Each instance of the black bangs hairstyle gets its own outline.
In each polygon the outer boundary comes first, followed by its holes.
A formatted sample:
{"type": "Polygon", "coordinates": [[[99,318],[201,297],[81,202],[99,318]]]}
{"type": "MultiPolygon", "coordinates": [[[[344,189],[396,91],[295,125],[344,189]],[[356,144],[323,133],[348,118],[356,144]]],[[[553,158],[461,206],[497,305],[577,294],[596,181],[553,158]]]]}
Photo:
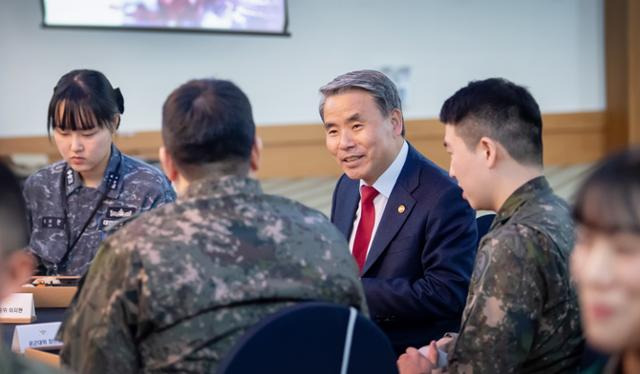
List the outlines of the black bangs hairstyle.
{"type": "Polygon", "coordinates": [[[640,148],[634,148],[616,154],[605,159],[597,165],[578,190],[573,211],[573,216],[577,223],[584,226],[588,229],[610,233],[623,232],[629,232],[640,234],[640,148]]]}
{"type": "Polygon", "coordinates": [[[82,69],[84,70],[74,70],[62,76],[55,87],[48,109],[47,132],[57,128],[64,131],[88,130],[97,127],[115,131],[119,125],[119,120],[115,117],[124,112],[124,101],[119,88],[114,89],[106,77],[98,71],[82,69]]]}

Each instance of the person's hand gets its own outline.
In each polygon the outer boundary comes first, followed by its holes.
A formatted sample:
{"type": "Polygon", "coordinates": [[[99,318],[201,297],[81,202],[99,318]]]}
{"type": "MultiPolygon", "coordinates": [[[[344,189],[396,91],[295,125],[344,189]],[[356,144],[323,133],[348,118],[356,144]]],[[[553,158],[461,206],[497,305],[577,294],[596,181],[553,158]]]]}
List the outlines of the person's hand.
{"type": "Polygon", "coordinates": [[[400,374],[429,374],[432,369],[436,367],[435,362],[437,362],[437,349],[433,340],[428,347],[423,347],[428,349],[430,357],[427,358],[416,349],[411,347],[407,348],[406,352],[399,357],[397,364],[400,374]]]}
{"type": "Polygon", "coordinates": [[[425,357],[430,361],[434,368],[436,368],[437,367],[439,355],[438,350],[440,348],[435,341],[431,341],[429,345],[421,347],[418,351],[425,357]]]}
{"type": "Polygon", "coordinates": [[[447,347],[453,340],[454,339],[450,336],[444,336],[436,342],[436,344],[437,348],[443,351],[447,351],[447,347]]]}

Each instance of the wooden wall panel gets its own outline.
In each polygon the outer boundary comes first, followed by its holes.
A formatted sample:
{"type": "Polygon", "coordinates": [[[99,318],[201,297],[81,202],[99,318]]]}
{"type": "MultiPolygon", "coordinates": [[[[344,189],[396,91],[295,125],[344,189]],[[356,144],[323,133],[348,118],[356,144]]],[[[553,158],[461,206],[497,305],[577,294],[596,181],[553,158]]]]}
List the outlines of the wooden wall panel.
{"type": "MultiPolygon", "coordinates": [[[[325,148],[323,127],[319,124],[267,126],[258,127],[258,134],[263,140],[264,148],[259,176],[263,178],[290,177],[331,176],[340,175],[340,169],[325,148]]],[[[551,165],[559,165],[591,162],[601,158],[605,151],[605,139],[604,134],[605,112],[580,112],[578,113],[548,114],[543,116],[544,124],[543,139],[544,143],[545,163],[551,165]]],[[[438,120],[434,119],[406,120],[406,132],[408,140],[425,155],[444,168],[448,167],[449,159],[442,145],[444,128],[438,120]]],[[[161,134],[157,131],[146,131],[133,134],[120,134],[115,141],[125,153],[148,159],[157,159],[157,150],[161,143],[161,134]]],[[[20,137],[18,138],[0,138],[0,155],[23,154],[46,154],[53,160],[59,157],[54,145],[45,137],[20,137]]]]}
{"type": "Polygon", "coordinates": [[[607,108],[606,113],[606,124],[605,139],[607,152],[633,145],[640,144],[640,1],[634,0],[605,0],[604,6],[605,22],[605,63],[607,108]]]}

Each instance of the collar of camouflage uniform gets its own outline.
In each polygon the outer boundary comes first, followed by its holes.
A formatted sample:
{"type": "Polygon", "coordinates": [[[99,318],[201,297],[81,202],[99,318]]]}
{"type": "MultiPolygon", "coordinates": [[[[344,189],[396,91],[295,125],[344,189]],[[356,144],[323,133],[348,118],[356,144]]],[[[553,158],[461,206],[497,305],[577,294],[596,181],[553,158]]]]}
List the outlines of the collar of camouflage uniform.
{"type": "Polygon", "coordinates": [[[520,187],[510,195],[498,212],[491,226],[490,230],[501,224],[513,216],[518,209],[526,202],[537,196],[551,189],[545,176],[539,176],[529,181],[520,187]]]}
{"type": "Polygon", "coordinates": [[[182,200],[200,196],[209,196],[213,197],[230,195],[243,193],[244,194],[262,194],[262,190],[258,181],[247,176],[230,175],[220,176],[216,175],[191,182],[185,193],[178,198],[182,200]]]}

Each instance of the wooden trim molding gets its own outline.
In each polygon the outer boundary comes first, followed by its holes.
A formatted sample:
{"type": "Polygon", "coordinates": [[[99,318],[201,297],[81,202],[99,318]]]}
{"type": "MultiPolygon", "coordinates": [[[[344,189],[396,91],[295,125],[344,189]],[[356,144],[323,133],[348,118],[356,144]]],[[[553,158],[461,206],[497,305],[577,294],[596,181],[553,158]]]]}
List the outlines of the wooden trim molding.
{"type": "Polygon", "coordinates": [[[640,144],[640,2],[636,0],[605,0],[604,4],[605,42],[605,59],[606,93],[607,102],[605,142],[607,151],[611,151],[631,145],[640,144]]]}
{"type": "MultiPolygon", "coordinates": [[[[335,176],[340,174],[340,169],[325,148],[324,133],[322,126],[318,123],[314,124],[267,126],[258,126],[257,131],[264,145],[259,178],[292,178],[318,176],[335,176]]],[[[592,162],[602,157],[605,152],[605,113],[601,111],[543,115],[544,126],[543,135],[545,164],[554,165],[561,165],[592,162]]],[[[448,167],[449,159],[442,145],[444,128],[437,119],[406,120],[406,138],[419,150],[442,167],[448,167]]],[[[123,133],[117,136],[116,143],[123,152],[138,157],[149,159],[157,159],[158,147],[162,144],[160,131],[143,131],[131,134],[123,133]]],[[[59,158],[56,148],[46,136],[0,138],[0,155],[27,154],[46,154],[52,162],[59,158]]]]}

